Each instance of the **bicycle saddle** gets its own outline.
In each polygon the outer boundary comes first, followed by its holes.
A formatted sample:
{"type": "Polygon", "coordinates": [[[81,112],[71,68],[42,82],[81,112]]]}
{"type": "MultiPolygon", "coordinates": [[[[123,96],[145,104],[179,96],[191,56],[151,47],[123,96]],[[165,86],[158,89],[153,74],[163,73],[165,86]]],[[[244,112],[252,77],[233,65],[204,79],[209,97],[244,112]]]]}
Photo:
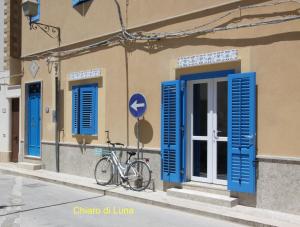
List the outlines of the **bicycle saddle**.
{"type": "Polygon", "coordinates": [[[129,156],[133,156],[137,153],[136,152],[132,151],[127,151],[127,154],[131,155],[129,156]]]}

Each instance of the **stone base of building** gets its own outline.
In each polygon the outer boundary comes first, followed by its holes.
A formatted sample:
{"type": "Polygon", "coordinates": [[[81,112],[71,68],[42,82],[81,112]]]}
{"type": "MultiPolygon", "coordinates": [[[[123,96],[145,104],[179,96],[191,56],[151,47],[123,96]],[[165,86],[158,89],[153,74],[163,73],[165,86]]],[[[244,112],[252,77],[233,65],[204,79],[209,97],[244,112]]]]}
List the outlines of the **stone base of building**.
{"type": "MultiPolygon", "coordinates": [[[[65,173],[72,174],[85,177],[94,178],[94,170],[97,163],[101,157],[98,152],[108,148],[106,147],[102,147],[89,145],[83,146],[75,144],[65,143],[61,143],[59,147],[59,168],[60,172],[65,173]]],[[[36,159],[28,158],[25,156],[20,156],[19,160],[22,161],[34,163],[39,163],[43,164],[44,168],[51,171],[56,171],[56,154],[55,143],[51,142],[43,142],[41,150],[41,159],[36,159]]],[[[150,167],[152,171],[152,175],[153,183],[152,181],[149,188],[157,190],[163,190],[163,183],[160,179],[160,162],[161,164],[160,152],[156,150],[148,150],[144,150],[140,153],[144,159],[148,159],[150,167]]],[[[117,154],[122,162],[126,161],[127,157],[126,151],[131,149],[124,149],[117,154]]],[[[132,159],[136,157],[135,155],[132,159]]]]}
{"type": "Polygon", "coordinates": [[[286,158],[276,157],[260,156],[258,157],[257,192],[257,207],[291,213],[300,215],[300,158],[286,158]]]}
{"type": "MultiPolygon", "coordinates": [[[[256,194],[238,193],[232,192],[230,196],[239,198],[239,204],[247,206],[256,207],[296,214],[300,214],[300,192],[299,188],[300,176],[300,159],[277,158],[258,156],[257,181],[257,190],[256,194]]],[[[107,147],[101,147],[88,145],[84,146],[73,144],[62,143],[60,146],[59,164],[60,172],[92,178],[94,178],[94,169],[100,157],[98,152],[102,149],[107,149],[107,147]]],[[[181,185],[164,182],[160,180],[160,171],[161,159],[159,150],[143,150],[143,157],[149,159],[149,163],[151,167],[154,185],[152,184],[156,190],[165,190],[171,187],[180,187],[181,185]]],[[[56,171],[56,155],[55,144],[52,142],[42,142],[42,155],[41,159],[35,159],[24,157],[21,152],[19,160],[34,163],[41,163],[46,170],[56,171]]],[[[126,149],[118,152],[119,158],[124,162],[127,157],[126,149]]],[[[5,158],[9,157],[7,152],[5,158]]],[[[0,158],[3,157],[0,152],[0,158]]]]}
{"type": "Polygon", "coordinates": [[[8,151],[9,152],[0,152],[0,162],[10,162],[11,158],[11,156],[12,152],[8,151]]]}

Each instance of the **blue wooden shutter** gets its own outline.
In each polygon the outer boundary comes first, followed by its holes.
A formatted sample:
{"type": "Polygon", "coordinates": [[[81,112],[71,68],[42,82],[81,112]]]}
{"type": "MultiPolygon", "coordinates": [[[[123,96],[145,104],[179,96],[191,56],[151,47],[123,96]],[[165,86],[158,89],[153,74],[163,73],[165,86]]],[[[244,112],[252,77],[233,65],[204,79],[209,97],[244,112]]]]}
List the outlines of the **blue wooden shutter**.
{"type": "Polygon", "coordinates": [[[73,7],[78,5],[87,1],[90,1],[88,0],[72,0],[72,3],[73,7]]]}
{"type": "Polygon", "coordinates": [[[31,18],[32,23],[33,22],[37,22],[40,21],[40,0],[38,0],[38,14],[35,16],[31,18]]]}
{"type": "Polygon", "coordinates": [[[79,100],[79,87],[73,87],[72,90],[72,134],[75,134],[73,135],[79,134],[79,105],[80,107],[79,100]]]}
{"type": "Polygon", "coordinates": [[[179,80],[177,81],[170,81],[162,83],[161,117],[161,177],[163,181],[178,183],[182,182],[181,165],[181,84],[179,80]]]}
{"type": "Polygon", "coordinates": [[[84,86],[80,88],[80,134],[91,135],[96,135],[97,133],[97,101],[97,84],[93,84],[93,85],[84,86]]]}
{"type": "Polygon", "coordinates": [[[256,93],[256,73],[243,73],[241,74],[232,74],[228,76],[228,188],[230,191],[241,192],[255,193],[256,183],[256,165],[255,161],[256,157],[256,93]]]}

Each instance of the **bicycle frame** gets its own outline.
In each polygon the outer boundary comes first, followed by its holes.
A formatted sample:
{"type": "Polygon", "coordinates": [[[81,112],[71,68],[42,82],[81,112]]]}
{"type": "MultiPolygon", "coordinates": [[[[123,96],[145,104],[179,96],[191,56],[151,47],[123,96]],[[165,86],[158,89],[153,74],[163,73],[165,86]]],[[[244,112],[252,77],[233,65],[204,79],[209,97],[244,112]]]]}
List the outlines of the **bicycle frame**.
{"type": "MultiPolygon", "coordinates": [[[[120,175],[122,179],[127,179],[128,177],[129,176],[125,176],[125,175],[128,170],[128,168],[131,162],[130,161],[129,159],[127,162],[126,162],[124,167],[123,168],[122,164],[117,156],[114,151],[115,150],[111,150],[111,153],[110,158],[115,166],[117,167],[117,170],[120,175]]],[[[137,175],[137,173],[134,168],[133,170],[135,175],[137,175]]]]}

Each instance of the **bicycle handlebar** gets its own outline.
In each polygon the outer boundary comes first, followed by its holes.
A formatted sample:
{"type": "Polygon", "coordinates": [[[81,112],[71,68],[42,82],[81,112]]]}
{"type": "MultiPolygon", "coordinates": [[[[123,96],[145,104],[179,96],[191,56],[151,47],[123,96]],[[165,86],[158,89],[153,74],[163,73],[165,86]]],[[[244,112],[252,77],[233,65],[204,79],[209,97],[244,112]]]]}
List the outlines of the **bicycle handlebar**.
{"type": "Polygon", "coordinates": [[[122,143],[117,143],[119,142],[113,143],[110,141],[108,141],[106,142],[114,147],[115,146],[126,146],[122,143]]]}

